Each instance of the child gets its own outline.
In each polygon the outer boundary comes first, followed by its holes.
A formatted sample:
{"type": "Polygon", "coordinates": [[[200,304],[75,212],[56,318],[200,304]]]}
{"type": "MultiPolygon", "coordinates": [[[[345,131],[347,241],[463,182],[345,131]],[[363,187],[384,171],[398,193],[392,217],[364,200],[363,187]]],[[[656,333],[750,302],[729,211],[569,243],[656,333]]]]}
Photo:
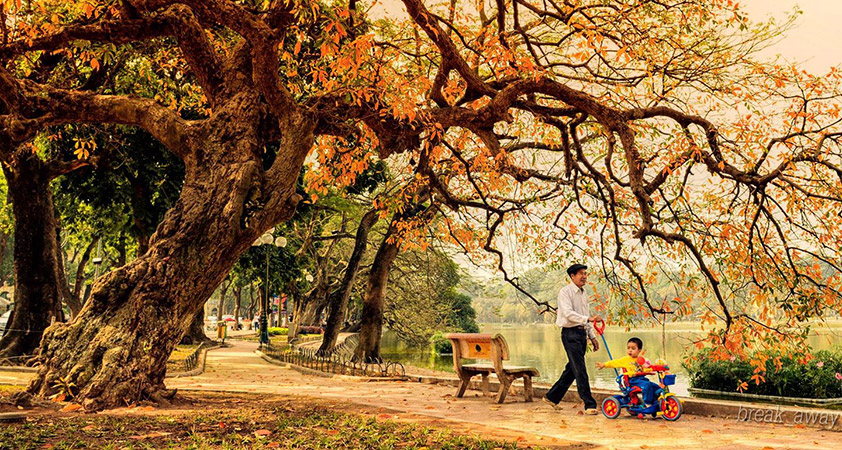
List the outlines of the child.
{"type": "Polygon", "coordinates": [[[640,387],[643,395],[643,404],[650,405],[654,403],[659,386],[651,381],[644,375],[636,375],[639,373],[645,372],[650,363],[644,358],[640,357],[640,353],[643,348],[642,340],[636,337],[631,337],[627,343],[627,356],[609,361],[605,363],[596,362],[597,369],[610,368],[618,368],[623,369],[623,373],[629,376],[629,385],[640,387]]]}

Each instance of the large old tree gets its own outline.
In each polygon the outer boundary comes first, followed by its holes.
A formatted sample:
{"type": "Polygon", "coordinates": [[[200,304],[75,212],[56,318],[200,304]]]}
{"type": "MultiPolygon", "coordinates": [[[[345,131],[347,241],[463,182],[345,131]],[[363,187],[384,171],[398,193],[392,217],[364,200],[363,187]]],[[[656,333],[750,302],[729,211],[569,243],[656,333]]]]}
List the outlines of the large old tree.
{"type": "MultiPolygon", "coordinates": [[[[727,349],[739,349],[753,331],[775,329],[772,321],[814,316],[840,302],[838,213],[840,193],[838,72],[822,78],[752,61],[751,53],[774,36],[775,29],[753,26],[733,6],[719,0],[537,2],[529,0],[426,5],[420,0],[403,0],[400,12],[377,12],[391,19],[371,24],[356,3],[208,0],[39,1],[6,12],[0,56],[0,101],[8,112],[2,120],[5,131],[17,136],[34,127],[71,123],[113,123],[141,127],[185,162],[185,182],[180,197],[149,240],[146,254],[101,278],[76,321],[48,328],[40,345],[40,371],[28,388],[39,395],[52,392],[61,378],[88,409],[104,408],[143,398],[165,401],[170,394],[163,384],[166,359],[209,294],[258,235],[292,215],[301,199],[294,189],[306,160],[317,166],[339,152],[343,157],[309,184],[349,183],[376,158],[386,159],[410,181],[405,191],[377,206],[399,217],[422,186],[429,189],[432,207],[448,214],[441,228],[469,253],[485,249],[515,286],[498,235],[546,244],[547,256],[599,257],[608,276],[620,281],[619,299],[653,314],[681,308],[649,303],[645,281],[660,259],[685,266],[707,283],[711,306],[729,333],[727,349]],[[156,64],[176,80],[188,72],[195,78],[209,117],[193,121],[179,113],[181,98],[129,96],[84,92],[59,83],[40,83],[25,79],[29,58],[41,52],[68,52],[81,66],[98,64],[97,54],[112,46],[171,48],[165,61],[144,62],[140,51],[132,65],[156,64]],[[778,297],[790,308],[774,309],[778,297]],[[754,307],[735,307],[735,299],[754,307]]],[[[394,243],[419,237],[426,224],[411,219],[395,225],[394,243]]]]}
{"type": "Polygon", "coordinates": [[[43,331],[54,321],[63,321],[61,286],[66,285],[63,267],[60,263],[56,216],[50,182],[57,177],[86,164],[82,161],[63,162],[59,159],[42,159],[22,142],[10,139],[7,135],[5,139],[0,136],[0,157],[8,186],[15,226],[14,240],[15,306],[5,333],[0,340],[0,358],[29,358],[37,350],[43,331]]]}
{"type": "Polygon", "coordinates": [[[186,175],[181,197],[150,239],[148,253],[105,276],[95,285],[91,297],[75,322],[51,327],[42,340],[40,372],[28,389],[43,394],[51,392],[61,376],[78,387],[77,398],[90,408],[112,407],[131,399],[168,397],[163,381],[166,359],[200,307],[234,262],[260,232],[291,215],[299,199],[293,188],[305,156],[312,145],[318,117],[297,103],[278,79],[280,32],[294,18],[286,7],[274,5],[271,13],[260,17],[232,2],[195,2],[194,10],[175,2],[123,3],[121,9],[106,8],[94,24],[75,24],[35,39],[22,38],[3,47],[2,56],[7,59],[27,51],[63,48],[78,38],[120,42],[174,35],[214,112],[208,120],[188,121],[153,100],[134,97],[103,95],[64,89],[18,79],[10,65],[0,69],[0,97],[11,113],[6,122],[12,133],[25,131],[31,126],[81,122],[117,123],[142,127],[185,161],[186,175]],[[221,22],[245,37],[226,53],[214,50],[199,18],[210,27],[221,22]],[[265,145],[278,144],[277,159],[264,165],[265,145]]]}

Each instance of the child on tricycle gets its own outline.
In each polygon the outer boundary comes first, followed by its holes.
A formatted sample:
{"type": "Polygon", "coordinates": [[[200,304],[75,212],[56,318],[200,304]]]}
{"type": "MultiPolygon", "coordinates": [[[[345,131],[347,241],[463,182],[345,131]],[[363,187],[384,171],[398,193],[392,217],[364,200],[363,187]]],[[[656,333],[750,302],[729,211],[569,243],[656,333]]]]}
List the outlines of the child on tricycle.
{"type": "MultiPolygon", "coordinates": [[[[680,416],[682,411],[682,405],[673,393],[669,393],[669,386],[675,383],[675,374],[669,374],[669,366],[659,359],[653,366],[641,353],[644,344],[639,338],[633,337],[627,343],[626,356],[603,363],[596,364],[599,369],[608,368],[614,368],[617,375],[617,382],[623,394],[607,397],[602,404],[602,411],[605,417],[612,419],[618,417],[622,408],[626,408],[630,414],[635,415],[640,418],[647,414],[671,421],[677,420],[680,416]],[[658,380],[657,384],[648,379],[647,375],[657,374],[658,380]],[[616,370],[622,368],[622,374],[616,370]]],[[[604,323],[594,323],[594,329],[602,336],[605,327],[604,323]]],[[[603,335],[606,351],[611,355],[603,335]]]]}
{"type": "Polygon", "coordinates": [[[647,405],[653,404],[655,400],[659,386],[648,379],[644,373],[652,372],[646,369],[652,368],[650,362],[640,355],[643,345],[642,340],[636,337],[631,337],[627,343],[627,355],[604,363],[597,362],[596,365],[598,369],[610,368],[621,369],[623,374],[628,377],[628,384],[632,387],[638,387],[643,397],[643,403],[647,405]]]}

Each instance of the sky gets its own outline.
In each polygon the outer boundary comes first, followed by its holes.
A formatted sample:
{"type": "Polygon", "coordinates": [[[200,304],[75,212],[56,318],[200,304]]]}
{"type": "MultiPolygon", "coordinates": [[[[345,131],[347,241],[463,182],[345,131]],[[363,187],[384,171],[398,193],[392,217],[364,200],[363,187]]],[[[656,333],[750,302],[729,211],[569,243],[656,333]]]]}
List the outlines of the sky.
{"type": "MultiPolygon", "coordinates": [[[[842,65],[842,52],[838,49],[842,40],[842,0],[735,0],[746,13],[754,20],[763,20],[771,16],[782,21],[796,8],[802,11],[793,29],[772,47],[766,50],[763,55],[773,59],[778,54],[791,62],[800,62],[803,69],[815,74],[825,74],[831,67],[842,65]]],[[[407,14],[400,0],[374,0],[376,5],[371,12],[374,17],[381,17],[387,14],[407,14]]],[[[429,4],[431,0],[424,0],[429,4]]]]}
{"type": "Polygon", "coordinates": [[[783,38],[772,47],[764,52],[764,56],[774,57],[777,53],[789,61],[799,62],[802,68],[815,74],[825,74],[831,67],[842,65],[842,51],[838,48],[842,40],[842,0],[741,0],[740,5],[753,20],[762,20],[770,16],[783,19],[797,7],[802,11],[796,22],[795,27],[783,38]]]}

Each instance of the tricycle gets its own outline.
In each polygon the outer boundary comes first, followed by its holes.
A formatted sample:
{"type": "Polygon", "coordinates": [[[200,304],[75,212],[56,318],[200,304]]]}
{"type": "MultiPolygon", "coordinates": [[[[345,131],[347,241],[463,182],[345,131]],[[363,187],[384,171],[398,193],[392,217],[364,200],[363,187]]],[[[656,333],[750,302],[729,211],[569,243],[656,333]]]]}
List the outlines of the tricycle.
{"type": "MultiPolygon", "coordinates": [[[[669,373],[669,366],[662,360],[658,360],[653,364],[646,365],[647,361],[643,356],[638,356],[638,363],[646,368],[645,372],[635,374],[644,376],[657,375],[659,388],[657,392],[657,399],[652,405],[645,405],[641,398],[642,394],[640,387],[630,385],[628,374],[621,373],[615,369],[616,378],[621,394],[616,395],[605,398],[602,403],[602,412],[605,417],[611,419],[616,419],[624,408],[632,415],[642,419],[647,415],[654,417],[661,417],[669,421],[674,421],[679,419],[682,413],[682,403],[675,395],[669,391],[669,386],[675,385],[675,374],[669,373]]],[[[611,360],[613,359],[604,336],[605,323],[601,318],[594,322],[595,331],[602,337],[604,346],[611,360]]]]}

